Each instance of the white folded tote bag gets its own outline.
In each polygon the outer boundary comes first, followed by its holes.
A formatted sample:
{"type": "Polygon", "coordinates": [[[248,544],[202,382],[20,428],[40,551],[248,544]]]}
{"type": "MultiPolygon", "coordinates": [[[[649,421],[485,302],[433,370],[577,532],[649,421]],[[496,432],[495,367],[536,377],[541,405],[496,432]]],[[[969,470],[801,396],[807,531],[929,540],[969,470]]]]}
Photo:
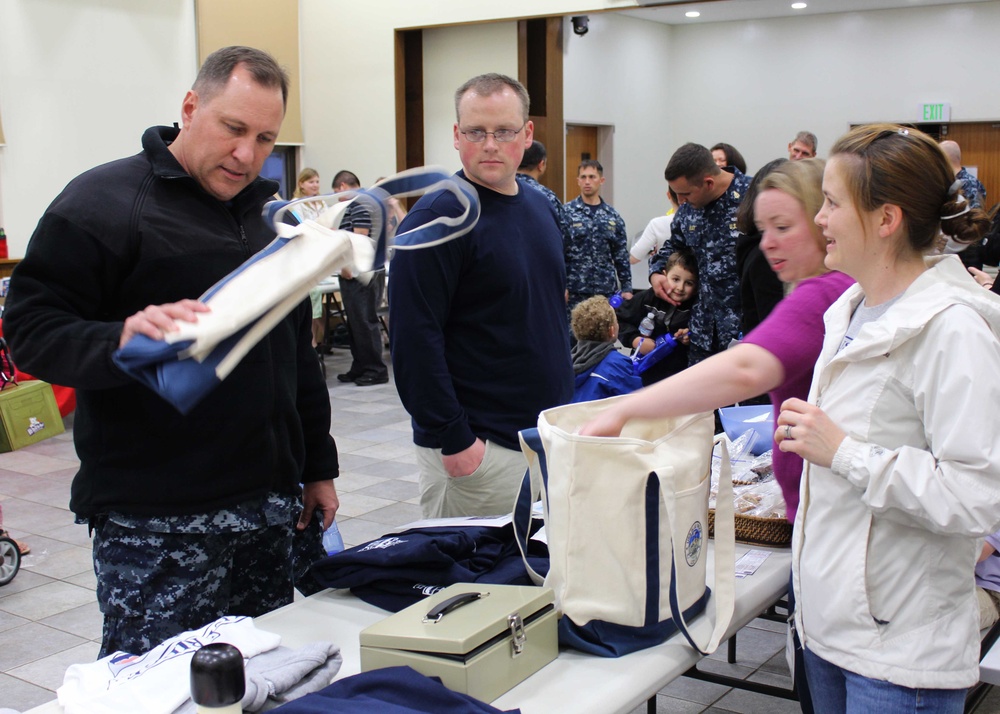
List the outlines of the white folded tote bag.
{"type": "MultiPolygon", "coordinates": [[[[594,654],[613,657],[658,644],[680,630],[703,655],[716,649],[730,623],[734,608],[735,571],[732,485],[728,459],[722,459],[715,527],[715,628],[707,642],[695,643],[685,623],[705,609],[711,592],[706,583],[706,552],[714,422],[711,412],[675,419],[632,420],[617,438],[580,436],[578,429],[623,396],[567,405],[541,412],[537,429],[521,431],[521,446],[530,464],[513,515],[519,543],[529,531],[532,503],[541,493],[551,566],[543,584],[553,589],[560,612],[560,643],[594,654]]],[[[543,580],[528,567],[537,583],[543,580]]]]}

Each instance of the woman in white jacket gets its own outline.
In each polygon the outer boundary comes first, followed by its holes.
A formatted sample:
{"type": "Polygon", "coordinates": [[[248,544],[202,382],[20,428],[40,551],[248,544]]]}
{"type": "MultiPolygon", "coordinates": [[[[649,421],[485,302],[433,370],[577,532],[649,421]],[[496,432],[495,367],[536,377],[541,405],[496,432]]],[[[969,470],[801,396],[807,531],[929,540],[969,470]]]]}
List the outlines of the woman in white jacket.
{"type": "Polygon", "coordinates": [[[794,621],[804,648],[807,678],[817,713],[962,712],[966,688],[978,682],[978,612],[972,575],[979,550],[978,540],[1000,527],[1000,385],[1000,300],[977,285],[954,255],[924,259],[940,229],[960,241],[975,241],[988,225],[984,213],[970,207],[937,143],[920,132],[886,124],[855,128],[834,145],[823,176],[824,205],[815,219],[828,241],[826,267],[846,273],[858,281],[825,314],[826,336],[813,378],[809,400],[786,400],[775,425],[779,448],[806,458],[793,537],[794,589],[798,606],[794,621]]]}

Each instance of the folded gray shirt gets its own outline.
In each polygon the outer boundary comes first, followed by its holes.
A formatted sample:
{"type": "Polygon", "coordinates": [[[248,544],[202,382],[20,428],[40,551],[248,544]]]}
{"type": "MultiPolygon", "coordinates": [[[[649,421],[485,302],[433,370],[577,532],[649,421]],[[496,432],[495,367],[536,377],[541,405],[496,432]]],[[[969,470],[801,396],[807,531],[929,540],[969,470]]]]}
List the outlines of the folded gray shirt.
{"type": "MultiPolygon", "coordinates": [[[[338,646],[329,642],[315,642],[295,650],[282,646],[262,653],[248,660],[245,669],[246,691],[241,703],[242,709],[246,712],[268,711],[290,701],[328,686],[339,671],[342,664],[342,657],[338,646]]],[[[173,714],[196,714],[196,706],[193,701],[189,700],[176,710],[173,714]]]]}

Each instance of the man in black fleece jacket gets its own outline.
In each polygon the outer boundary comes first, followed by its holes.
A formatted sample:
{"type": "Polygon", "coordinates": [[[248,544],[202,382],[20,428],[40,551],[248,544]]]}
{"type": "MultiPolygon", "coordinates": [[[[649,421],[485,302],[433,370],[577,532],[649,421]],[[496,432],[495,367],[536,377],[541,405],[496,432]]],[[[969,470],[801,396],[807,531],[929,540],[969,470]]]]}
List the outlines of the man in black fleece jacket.
{"type": "Polygon", "coordinates": [[[339,505],[333,481],[339,471],[336,447],[330,434],[330,401],[311,342],[307,301],[279,323],[217,388],[186,416],[115,367],[110,355],[138,333],[157,339],[176,329],[175,320],[193,320],[208,308],[194,299],[271,241],[275,233],[261,218],[261,208],[278,187],[258,174],[280,131],[287,94],[287,76],[268,54],[249,48],[231,46],[210,55],[181,106],[183,128],[154,127],[144,132],[140,154],[92,169],[73,180],[46,210],[12,279],[4,328],[18,362],[42,379],[78,388],[78,406],[74,434],[81,468],[73,481],[70,508],[92,530],[98,601],[105,619],[101,656],[120,650],[139,654],[181,631],[196,629],[224,614],[255,616],[292,601],[290,550],[294,528],[304,529],[317,514],[328,527],[339,505]]]}

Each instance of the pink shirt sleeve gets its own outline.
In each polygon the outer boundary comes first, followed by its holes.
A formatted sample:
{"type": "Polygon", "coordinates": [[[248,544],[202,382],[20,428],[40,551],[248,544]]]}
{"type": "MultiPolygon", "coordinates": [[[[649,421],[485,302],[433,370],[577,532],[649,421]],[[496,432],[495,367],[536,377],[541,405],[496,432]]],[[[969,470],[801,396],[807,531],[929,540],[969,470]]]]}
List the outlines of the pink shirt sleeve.
{"type": "Polygon", "coordinates": [[[745,337],[744,342],[760,346],[775,356],[781,363],[785,372],[785,384],[800,382],[805,378],[807,391],[814,366],[822,347],[824,332],[823,314],[836,299],[853,283],[852,279],[842,273],[830,272],[801,282],[790,294],[777,305],[767,318],[745,337]]]}

